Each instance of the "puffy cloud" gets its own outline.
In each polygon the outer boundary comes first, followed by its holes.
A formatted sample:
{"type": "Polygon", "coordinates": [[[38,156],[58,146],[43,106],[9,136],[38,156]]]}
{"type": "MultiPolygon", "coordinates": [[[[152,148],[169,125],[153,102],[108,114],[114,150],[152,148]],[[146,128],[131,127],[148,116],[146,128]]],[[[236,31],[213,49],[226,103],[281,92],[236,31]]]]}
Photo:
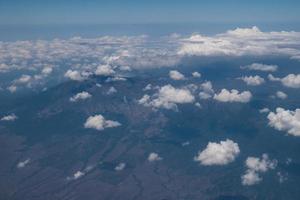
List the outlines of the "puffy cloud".
{"type": "Polygon", "coordinates": [[[171,70],[169,73],[170,78],[174,80],[184,80],[185,78],[185,76],[181,73],[175,70],[171,70]]]}
{"type": "Polygon", "coordinates": [[[1,121],[15,121],[18,117],[14,114],[9,114],[11,115],[3,116],[1,119],[1,121]]]}
{"type": "Polygon", "coordinates": [[[107,92],[108,96],[109,95],[113,94],[117,92],[116,87],[115,89],[112,85],[107,92]]]}
{"type": "Polygon", "coordinates": [[[42,74],[47,75],[51,74],[53,70],[54,69],[50,67],[46,67],[42,69],[42,74]]]}
{"type": "Polygon", "coordinates": [[[68,182],[69,181],[76,180],[83,177],[84,176],[89,172],[94,169],[95,166],[89,165],[91,166],[88,166],[84,169],[81,171],[79,170],[74,173],[71,177],[67,177],[68,182]]]}
{"type": "Polygon", "coordinates": [[[209,142],[205,149],[203,151],[199,151],[198,155],[194,157],[194,161],[200,162],[201,165],[208,165],[206,166],[213,165],[225,165],[230,163],[234,161],[237,156],[239,155],[240,151],[238,144],[232,141],[233,140],[226,139],[228,140],[223,141],[219,142],[221,143],[209,142]]]}
{"type": "Polygon", "coordinates": [[[22,75],[20,78],[14,81],[15,84],[25,84],[29,82],[30,82],[31,78],[31,76],[29,75],[22,75]]]}
{"type": "Polygon", "coordinates": [[[199,34],[195,34],[188,38],[182,39],[182,44],[178,51],[178,55],[197,56],[264,56],[268,55],[275,56],[287,56],[291,58],[298,58],[300,54],[300,51],[298,46],[300,42],[300,33],[296,32],[263,32],[256,27],[250,28],[238,28],[234,30],[230,30],[225,33],[212,36],[204,36],[199,34]]]}
{"type": "Polygon", "coordinates": [[[17,88],[18,87],[14,85],[10,85],[12,86],[7,87],[7,91],[8,90],[12,93],[16,92],[17,88]]]}
{"type": "Polygon", "coordinates": [[[198,72],[196,71],[192,73],[192,76],[196,78],[200,78],[201,76],[202,75],[198,72]]]}
{"type": "Polygon", "coordinates": [[[263,84],[265,81],[263,78],[257,75],[255,76],[249,76],[241,77],[240,79],[244,81],[247,85],[256,86],[263,84]]]}
{"type": "Polygon", "coordinates": [[[163,159],[157,154],[158,153],[153,152],[149,154],[148,159],[149,162],[159,161],[163,159]]]}
{"type": "Polygon", "coordinates": [[[30,163],[30,159],[29,158],[25,160],[20,162],[17,164],[17,168],[23,168],[29,164],[30,163]]]}
{"type": "Polygon", "coordinates": [[[269,125],[277,130],[282,131],[287,131],[288,134],[295,136],[300,136],[300,109],[296,109],[295,111],[286,110],[282,108],[278,107],[280,108],[276,108],[276,112],[270,112],[267,117],[269,120],[269,125]]]}
{"type": "Polygon", "coordinates": [[[196,102],[195,105],[197,107],[200,109],[202,108],[201,104],[198,102],[196,102]]]}
{"type": "Polygon", "coordinates": [[[239,91],[234,89],[233,89],[230,91],[229,91],[226,89],[222,89],[220,93],[219,94],[215,94],[214,97],[215,100],[223,102],[237,102],[246,103],[250,101],[252,97],[252,96],[251,92],[247,91],[246,91],[239,93],[239,91]]]}
{"type": "Polygon", "coordinates": [[[109,65],[102,65],[98,66],[95,72],[96,75],[100,75],[107,76],[113,75],[115,72],[111,66],[109,65]]]}
{"type": "Polygon", "coordinates": [[[64,75],[65,77],[70,79],[73,80],[77,81],[81,81],[85,80],[86,77],[82,76],[82,74],[78,71],[74,70],[74,71],[72,70],[68,70],[64,75]]]}
{"type": "Polygon", "coordinates": [[[78,93],[72,97],[70,99],[71,102],[76,102],[80,100],[84,100],[92,97],[92,95],[87,92],[83,91],[83,92],[78,93]]]}
{"type": "Polygon", "coordinates": [[[276,65],[269,65],[258,63],[253,63],[253,64],[245,66],[242,66],[241,69],[255,70],[258,71],[271,72],[275,72],[278,68],[278,66],[276,65]]]}
{"type": "Polygon", "coordinates": [[[281,79],[282,84],[287,87],[296,88],[300,88],[300,74],[296,75],[294,74],[290,74],[285,77],[281,79]]]}
{"type": "Polygon", "coordinates": [[[277,91],[276,94],[277,97],[281,99],[285,99],[289,96],[288,95],[281,91],[277,91]]]}
{"type": "Polygon", "coordinates": [[[143,89],[143,91],[147,91],[152,89],[152,84],[147,84],[143,89]]]}
{"type": "Polygon", "coordinates": [[[190,103],[194,102],[195,98],[189,90],[185,88],[181,89],[174,88],[174,87],[170,85],[166,85],[162,87],[160,87],[158,92],[153,95],[154,96],[144,95],[139,101],[138,99],[138,103],[143,105],[146,106],[151,106],[155,108],[176,109],[177,109],[177,105],[175,104],[181,104],[190,103]]]}
{"type": "Polygon", "coordinates": [[[270,81],[280,81],[284,86],[292,88],[300,88],[300,74],[296,75],[294,74],[290,74],[282,78],[275,77],[271,74],[269,74],[268,77],[270,81]]]}
{"type": "Polygon", "coordinates": [[[214,89],[213,91],[212,83],[209,81],[205,81],[207,82],[202,83],[200,87],[203,91],[202,90],[199,94],[200,99],[207,99],[211,98],[214,94],[214,89]]]}
{"type": "Polygon", "coordinates": [[[263,108],[258,111],[261,113],[269,113],[270,111],[270,109],[268,108],[263,108]]]}
{"type": "Polygon", "coordinates": [[[288,178],[287,174],[284,174],[280,172],[277,172],[278,179],[280,183],[281,183],[285,182],[288,178]]]}
{"type": "Polygon", "coordinates": [[[123,163],[119,163],[115,168],[116,171],[122,171],[126,166],[126,164],[122,162],[123,163]]]}
{"type": "Polygon", "coordinates": [[[263,179],[260,177],[260,173],[264,173],[271,169],[275,169],[277,165],[277,160],[270,160],[267,154],[263,154],[262,157],[263,158],[252,157],[248,157],[245,162],[247,169],[245,174],[241,176],[243,186],[244,185],[249,185],[247,186],[253,185],[258,183],[263,179]]]}
{"type": "Polygon", "coordinates": [[[105,129],[108,128],[112,128],[117,127],[122,125],[119,122],[110,120],[106,120],[103,116],[99,114],[100,115],[89,116],[84,125],[85,128],[90,128],[95,129],[100,131],[105,129]]]}

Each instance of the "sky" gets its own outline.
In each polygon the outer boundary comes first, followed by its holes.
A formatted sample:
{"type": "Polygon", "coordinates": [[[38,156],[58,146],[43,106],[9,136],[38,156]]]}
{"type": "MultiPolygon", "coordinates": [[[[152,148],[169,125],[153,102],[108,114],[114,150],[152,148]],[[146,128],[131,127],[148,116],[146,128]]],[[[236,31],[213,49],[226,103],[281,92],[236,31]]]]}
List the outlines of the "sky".
{"type": "Polygon", "coordinates": [[[163,23],[226,22],[232,23],[239,22],[277,22],[281,23],[290,22],[298,22],[300,18],[300,0],[253,0],[249,1],[243,0],[151,0],[92,0],[88,1],[72,0],[11,0],[0,0],[0,24],[4,24],[8,25],[13,24],[117,24],[140,23],[163,23]]]}

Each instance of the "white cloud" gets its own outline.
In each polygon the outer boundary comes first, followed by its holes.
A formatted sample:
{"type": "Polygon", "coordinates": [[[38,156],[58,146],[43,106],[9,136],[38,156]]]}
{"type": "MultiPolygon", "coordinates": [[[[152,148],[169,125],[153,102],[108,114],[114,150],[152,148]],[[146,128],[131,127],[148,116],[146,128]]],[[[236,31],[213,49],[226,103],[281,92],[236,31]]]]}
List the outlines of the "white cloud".
{"type": "Polygon", "coordinates": [[[261,113],[269,113],[270,111],[270,109],[268,108],[263,108],[258,111],[261,113]]]}
{"type": "Polygon", "coordinates": [[[285,182],[288,178],[287,174],[284,174],[280,172],[277,172],[278,179],[280,183],[281,183],[285,182]]]}
{"type": "Polygon", "coordinates": [[[9,114],[11,115],[3,116],[1,119],[1,121],[15,121],[18,117],[14,114],[9,114]]]}
{"type": "Polygon", "coordinates": [[[73,80],[77,81],[81,81],[85,80],[85,76],[84,78],[81,73],[79,71],[73,70],[75,71],[71,70],[68,70],[64,75],[65,77],[70,79],[73,80]]]}
{"type": "Polygon", "coordinates": [[[7,87],[7,91],[8,90],[12,93],[16,92],[17,88],[18,87],[14,85],[10,85],[12,86],[7,87]]]}
{"type": "Polygon", "coordinates": [[[285,77],[281,79],[282,84],[287,87],[296,88],[300,88],[300,74],[296,75],[294,74],[290,74],[285,77]]]}
{"type": "Polygon", "coordinates": [[[163,159],[157,154],[158,153],[153,152],[149,154],[148,159],[149,162],[159,161],[163,159]]]}
{"type": "Polygon", "coordinates": [[[109,65],[102,65],[98,66],[95,72],[96,75],[100,75],[107,76],[113,75],[115,72],[111,66],[109,65]]]}
{"type": "Polygon", "coordinates": [[[230,163],[234,161],[237,156],[239,155],[240,151],[238,144],[228,139],[224,141],[219,142],[221,143],[209,142],[208,144],[204,150],[198,153],[198,155],[193,159],[198,162],[199,162],[203,165],[208,165],[206,166],[213,165],[225,165],[230,163]]]}
{"type": "Polygon", "coordinates": [[[16,85],[17,84],[25,84],[29,82],[30,82],[31,78],[31,76],[29,75],[22,75],[20,78],[14,81],[16,85]]]}
{"type": "Polygon", "coordinates": [[[115,89],[112,85],[107,92],[108,96],[109,95],[113,94],[117,92],[116,87],[115,89]]]}
{"type": "Polygon", "coordinates": [[[247,85],[256,86],[263,84],[265,81],[263,78],[257,75],[253,76],[249,76],[241,77],[240,79],[244,81],[247,85]]]}
{"type": "Polygon", "coordinates": [[[260,177],[260,173],[264,173],[271,169],[275,169],[277,165],[277,160],[270,160],[267,154],[264,154],[263,153],[262,158],[252,157],[248,157],[246,160],[245,164],[247,168],[246,172],[245,174],[241,176],[243,186],[244,185],[249,185],[247,186],[253,185],[258,183],[263,179],[260,177]]]}
{"type": "Polygon", "coordinates": [[[214,89],[213,91],[212,83],[209,81],[207,81],[203,83],[200,86],[200,87],[203,91],[202,90],[199,94],[200,99],[207,99],[211,98],[214,94],[214,89]]]}
{"type": "Polygon", "coordinates": [[[230,91],[229,91],[226,89],[222,89],[220,93],[219,94],[215,94],[214,97],[215,100],[223,102],[237,102],[246,103],[250,101],[252,97],[252,96],[251,92],[247,91],[246,91],[239,93],[239,91],[234,89],[233,89],[230,91]]]}
{"type": "Polygon", "coordinates": [[[286,110],[282,108],[278,107],[280,108],[276,108],[276,112],[271,112],[268,114],[269,124],[269,125],[277,130],[282,131],[287,131],[288,134],[295,136],[300,136],[300,109],[296,109],[295,111],[286,110]]]}
{"type": "Polygon", "coordinates": [[[182,44],[178,52],[179,55],[188,56],[235,56],[233,57],[242,56],[286,56],[292,58],[299,58],[300,52],[298,45],[300,44],[300,32],[263,32],[256,27],[251,28],[238,28],[234,30],[227,31],[226,33],[214,35],[215,36],[204,36],[199,34],[195,34],[188,38],[182,39],[182,44]]]}
{"type": "Polygon", "coordinates": [[[122,162],[123,163],[119,163],[115,168],[116,171],[122,171],[126,166],[126,164],[122,162]]]}
{"type": "Polygon", "coordinates": [[[205,92],[200,92],[199,94],[199,98],[202,99],[209,99],[213,96],[212,95],[205,92]]]}
{"type": "Polygon", "coordinates": [[[99,114],[100,115],[89,116],[84,125],[85,128],[90,128],[95,129],[100,131],[105,129],[106,128],[112,128],[117,127],[122,125],[119,122],[110,120],[106,120],[103,116],[99,114]]]}
{"type": "Polygon", "coordinates": [[[200,109],[202,108],[201,104],[198,102],[196,102],[195,105],[197,107],[200,109]]]}
{"type": "Polygon", "coordinates": [[[25,160],[20,162],[17,164],[17,168],[23,168],[30,163],[30,159],[29,158],[25,160]]]}
{"type": "Polygon", "coordinates": [[[78,93],[72,97],[70,99],[71,102],[76,102],[80,100],[84,100],[92,97],[92,95],[87,92],[83,91],[83,92],[78,93]]]}
{"type": "Polygon", "coordinates": [[[276,94],[277,97],[281,99],[285,99],[289,96],[287,94],[281,91],[277,91],[276,94]]]}
{"type": "Polygon", "coordinates": [[[300,74],[296,75],[294,74],[290,74],[282,78],[275,77],[271,74],[269,74],[268,77],[270,81],[280,81],[284,86],[292,88],[300,88],[300,74]]]}
{"type": "Polygon", "coordinates": [[[152,89],[152,84],[147,84],[143,89],[143,91],[147,91],[152,89]]]}
{"type": "Polygon", "coordinates": [[[170,85],[166,85],[162,87],[160,87],[158,92],[153,95],[154,96],[144,95],[139,101],[138,99],[138,103],[143,105],[146,106],[151,106],[155,108],[176,109],[177,109],[177,105],[175,104],[181,104],[190,103],[194,102],[195,98],[189,90],[185,88],[181,89],[174,88],[174,87],[170,85]]]}
{"type": "Polygon", "coordinates": [[[200,78],[201,76],[202,75],[198,72],[196,71],[192,73],[192,76],[196,78],[200,78]]]}
{"type": "Polygon", "coordinates": [[[84,176],[89,172],[94,169],[95,166],[91,165],[88,166],[81,171],[79,170],[74,173],[71,177],[67,177],[67,180],[70,181],[76,180],[83,177],[84,176]]]}
{"type": "Polygon", "coordinates": [[[171,70],[169,73],[170,78],[174,80],[184,80],[185,78],[185,76],[181,73],[175,70],[171,70]]]}
{"type": "Polygon", "coordinates": [[[253,64],[245,66],[242,66],[241,69],[255,70],[258,71],[270,72],[274,72],[277,71],[278,67],[277,65],[269,65],[257,63],[253,63],[253,64]]]}
{"type": "Polygon", "coordinates": [[[47,75],[51,74],[53,70],[51,67],[46,67],[42,69],[42,74],[47,75]]]}

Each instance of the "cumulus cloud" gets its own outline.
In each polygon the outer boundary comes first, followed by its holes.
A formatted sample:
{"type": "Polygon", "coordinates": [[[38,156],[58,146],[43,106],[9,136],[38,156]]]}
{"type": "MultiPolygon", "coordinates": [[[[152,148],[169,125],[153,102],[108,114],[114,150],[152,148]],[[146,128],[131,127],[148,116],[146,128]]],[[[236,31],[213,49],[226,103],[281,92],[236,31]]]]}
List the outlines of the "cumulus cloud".
{"type": "Polygon", "coordinates": [[[253,76],[245,76],[238,79],[240,79],[244,81],[247,85],[256,86],[263,84],[266,81],[263,78],[257,75],[253,76]]]}
{"type": "Polygon", "coordinates": [[[122,171],[126,166],[126,164],[122,162],[123,163],[119,163],[115,168],[116,171],[122,171]]]}
{"type": "Polygon", "coordinates": [[[242,65],[241,69],[253,70],[260,71],[269,72],[273,72],[277,71],[278,67],[277,65],[269,65],[258,63],[252,63],[254,64],[243,66],[242,65]]]}
{"type": "Polygon", "coordinates": [[[91,166],[88,166],[81,171],[81,170],[76,171],[70,178],[70,176],[68,177],[67,178],[68,181],[76,180],[83,177],[84,176],[89,172],[94,169],[95,166],[89,165],[91,166]]]}
{"type": "Polygon", "coordinates": [[[30,82],[31,78],[31,76],[29,75],[22,75],[20,78],[14,81],[15,84],[25,84],[29,82],[30,82]]]}
{"type": "Polygon", "coordinates": [[[18,118],[15,114],[11,114],[9,115],[3,116],[1,119],[1,121],[14,121],[18,118]]]}
{"type": "Polygon", "coordinates": [[[95,72],[96,75],[100,75],[107,76],[113,75],[115,72],[111,66],[109,65],[102,65],[98,66],[95,72]]]}
{"type": "Polygon", "coordinates": [[[264,154],[263,153],[262,158],[252,157],[248,157],[245,162],[247,169],[244,175],[241,176],[242,182],[243,185],[247,185],[248,186],[253,185],[258,183],[263,180],[262,179],[260,175],[262,173],[264,173],[271,169],[275,169],[277,165],[277,160],[270,160],[267,154],[264,154]]]}
{"type": "Polygon", "coordinates": [[[143,89],[143,91],[147,91],[152,89],[152,84],[147,84],[143,89]]]}
{"type": "Polygon", "coordinates": [[[107,94],[108,95],[109,95],[113,94],[117,92],[116,88],[115,88],[112,86],[108,89],[107,94]]]}
{"type": "Polygon", "coordinates": [[[294,74],[290,74],[282,78],[275,77],[271,74],[269,74],[268,77],[270,81],[280,81],[284,86],[292,88],[300,88],[300,74],[296,75],[294,74]]]}
{"type": "Polygon", "coordinates": [[[290,74],[285,77],[281,79],[282,84],[287,87],[296,88],[300,88],[300,74],[296,75],[294,74],[290,74]]]}
{"type": "Polygon", "coordinates": [[[205,149],[203,151],[199,151],[198,155],[194,157],[194,161],[200,162],[201,165],[208,165],[206,166],[213,165],[225,165],[230,163],[234,161],[237,156],[239,155],[240,151],[238,144],[232,141],[233,140],[226,139],[228,140],[223,141],[219,142],[221,143],[209,142],[205,149]]]}
{"type": "Polygon", "coordinates": [[[268,108],[263,108],[258,111],[261,113],[269,113],[270,111],[270,109],[268,108]]]}
{"type": "Polygon", "coordinates": [[[276,94],[277,97],[281,99],[285,99],[289,96],[287,94],[281,91],[277,91],[276,94]]]}
{"type": "Polygon", "coordinates": [[[192,73],[192,76],[196,78],[200,78],[201,77],[201,73],[200,73],[196,71],[192,73]]]}
{"type": "Polygon", "coordinates": [[[12,86],[6,87],[8,88],[6,89],[12,93],[16,92],[17,88],[18,87],[14,85],[10,85],[12,86]]]}
{"type": "Polygon", "coordinates": [[[159,161],[163,159],[157,154],[158,153],[153,152],[149,154],[148,159],[149,162],[159,161]]]}
{"type": "Polygon", "coordinates": [[[17,168],[23,168],[29,164],[31,160],[29,158],[23,161],[21,161],[17,164],[17,168]]]}
{"type": "Polygon", "coordinates": [[[209,81],[207,81],[205,82],[200,85],[200,89],[202,90],[199,94],[200,99],[207,99],[211,98],[214,94],[214,89],[213,91],[212,83],[209,81]]]}
{"type": "Polygon", "coordinates": [[[237,102],[246,103],[250,101],[252,97],[252,96],[251,92],[247,91],[246,91],[239,93],[239,91],[234,89],[233,89],[230,91],[229,91],[226,89],[222,89],[220,93],[219,94],[215,94],[214,97],[215,100],[223,102],[237,102]]]}
{"type": "Polygon", "coordinates": [[[169,73],[170,78],[174,80],[184,80],[185,78],[185,76],[181,73],[175,70],[171,70],[169,73]]]}
{"type": "Polygon", "coordinates": [[[76,102],[78,101],[87,99],[92,97],[92,95],[87,92],[83,91],[83,92],[78,93],[72,97],[70,99],[71,102],[76,102]]]}
{"type": "Polygon", "coordinates": [[[106,120],[100,113],[99,115],[89,116],[84,125],[85,128],[90,128],[95,129],[99,131],[103,130],[107,128],[112,128],[117,127],[122,125],[119,122],[110,120],[106,120]]]}
{"type": "Polygon", "coordinates": [[[64,75],[65,77],[75,81],[81,81],[85,80],[85,77],[83,76],[82,75],[79,71],[73,70],[68,70],[64,75]]]}
{"type": "Polygon", "coordinates": [[[269,120],[269,125],[277,130],[281,131],[285,131],[289,134],[295,136],[300,136],[300,109],[296,109],[295,111],[287,110],[284,109],[279,107],[280,108],[276,108],[276,112],[270,112],[267,117],[269,120]]]}
{"type": "Polygon", "coordinates": [[[179,89],[174,87],[170,85],[165,85],[165,86],[160,87],[158,92],[151,96],[148,95],[144,95],[140,100],[139,98],[138,103],[143,105],[146,106],[150,106],[155,108],[176,109],[177,109],[177,105],[175,104],[181,104],[190,103],[194,102],[195,98],[189,90],[185,88],[179,89]]]}

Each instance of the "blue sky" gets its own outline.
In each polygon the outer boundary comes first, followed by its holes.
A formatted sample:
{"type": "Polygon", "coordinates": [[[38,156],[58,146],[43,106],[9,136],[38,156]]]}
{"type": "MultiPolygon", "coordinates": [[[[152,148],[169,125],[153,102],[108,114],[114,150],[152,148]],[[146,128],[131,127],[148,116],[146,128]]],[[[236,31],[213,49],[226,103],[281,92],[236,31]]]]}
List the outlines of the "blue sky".
{"type": "Polygon", "coordinates": [[[292,22],[299,21],[300,17],[300,0],[253,0],[249,1],[241,0],[155,0],[97,0],[90,1],[68,0],[0,0],[0,24],[76,24],[129,23],[145,23],[186,22],[228,22],[232,23],[237,22],[292,22]]]}

